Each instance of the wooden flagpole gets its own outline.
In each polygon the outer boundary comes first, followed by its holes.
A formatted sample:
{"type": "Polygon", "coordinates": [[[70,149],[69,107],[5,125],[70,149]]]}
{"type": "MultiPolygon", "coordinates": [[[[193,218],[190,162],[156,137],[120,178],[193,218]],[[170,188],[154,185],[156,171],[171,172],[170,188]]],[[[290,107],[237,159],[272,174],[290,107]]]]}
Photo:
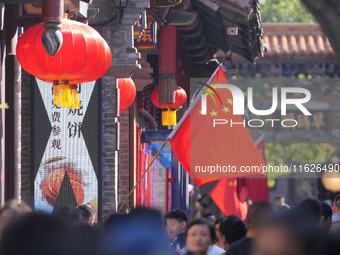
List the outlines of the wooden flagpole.
{"type": "Polygon", "coordinates": [[[162,146],[155,156],[154,156],[146,170],[144,171],[142,175],[134,186],[126,197],[124,201],[119,208],[119,212],[124,207],[132,193],[133,193],[139,184],[154,162],[161,152],[162,150],[165,146],[169,140],[168,138],[162,145],[162,146]]]}

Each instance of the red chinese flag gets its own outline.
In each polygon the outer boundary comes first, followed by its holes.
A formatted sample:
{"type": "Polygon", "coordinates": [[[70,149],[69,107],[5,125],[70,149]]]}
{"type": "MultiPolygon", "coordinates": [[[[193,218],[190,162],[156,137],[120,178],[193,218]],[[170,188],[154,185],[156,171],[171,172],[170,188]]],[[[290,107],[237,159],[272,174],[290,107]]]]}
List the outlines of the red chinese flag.
{"type": "Polygon", "coordinates": [[[248,131],[244,120],[241,115],[233,115],[233,97],[229,89],[224,87],[228,82],[220,66],[206,84],[210,85],[208,89],[200,92],[177,126],[169,137],[172,147],[177,158],[182,165],[193,179],[198,186],[214,180],[222,178],[233,178],[252,175],[256,175],[256,173],[243,171],[246,167],[258,167],[258,171],[265,164],[254,143],[248,131]]]}
{"type": "MultiPolygon", "coordinates": [[[[260,201],[270,202],[269,196],[269,192],[267,176],[263,178],[254,178],[252,182],[250,183],[249,188],[249,197],[253,202],[260,201]]],[[[264,135],[262,135],[256,142],[256,146],[258,150],[265,162],[266,162],[265,150],[265,146],[264,135]]]]}
{"type": "MultiPolygon", "coordinates": [[[[263,178],[239,178],[237,181],[237,191],[239,200],[242,202],[246,201],[248,197],[252,202],[261,201],[269,202],[269,190],[267,182],[267,176],[266,178],[265,174],[263,178]]],[[[265,161],[266,161],[265,152],[265,146],[264,135],[260,135],[262,136],[255,142],[257,148],[259,152],[262,156],[264,160],[265,161]]]]}
{"type": "Polygon", "coordinates": [[[233,178],[226,178],[222,179],[212,191],[211,196],[215,203],[226,216],[233,215],[239,216],[244,220],[247,214],[247,202],[240,202],[237,195],[237,180],[233,178]]]}

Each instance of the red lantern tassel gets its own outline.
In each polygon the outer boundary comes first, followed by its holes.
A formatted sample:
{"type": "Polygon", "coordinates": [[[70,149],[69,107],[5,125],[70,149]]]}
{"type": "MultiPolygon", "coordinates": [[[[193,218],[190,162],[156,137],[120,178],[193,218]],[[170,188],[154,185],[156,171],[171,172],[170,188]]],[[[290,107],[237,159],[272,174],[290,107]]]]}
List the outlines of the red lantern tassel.
{"type": "Polygon", "coordinates": [[[172,126],[177,124],[177,116],[176,114],[177,110],[172,110],[168,108],[167,110],[162,112],[162,125],[165,126],[172,126]]]}
{"type": "Polygon", "coordinates": [[[70,85],[69,86],[68,81],[55,81],[54,84],[54,101],[57,106],[61,105],[63,109],[64,108],[79,108],[80,106],[77,89],[77,85],[70,85]]]}

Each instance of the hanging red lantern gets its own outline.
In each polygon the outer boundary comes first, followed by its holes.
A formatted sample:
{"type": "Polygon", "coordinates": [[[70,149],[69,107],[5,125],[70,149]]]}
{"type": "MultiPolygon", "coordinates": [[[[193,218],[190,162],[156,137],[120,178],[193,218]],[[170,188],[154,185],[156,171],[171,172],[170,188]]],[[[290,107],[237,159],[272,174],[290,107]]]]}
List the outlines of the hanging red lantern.
{"type": "Polygon", "coordinates": [[[174,94],[175,99],[175,103],[171,104],[160,104],[158,100],[158,88],[154,89],[151,95],[151,99],[153,104],[158,108],[167,109],[167,110],[162,112],[162,125],[166,126],[171,125],[176,125],[177,121],[176,112],[180,106],[181,106],[185,103],[187,99],[187,95],[185,91],[185,90],[178,86],[177,86],[175,91],[174,94]]]}
{"type": "Polygon", "coordinates": [[[54,84],[54,100],[56,105],[61,105],[68,108],[80,108],[77,90],[77,84],[85,83],[98,79],[104,75],[110,67],[111,61],[111,54],[109,46],[96,30],[85,24],[75,21],[64,19],[60,30],[63,37],[63,43],[59,51],[53,56],[48,55],[45,50],[42,43],[42,35],[45,30],[42,22],[36,25],[31,27],[19,38],[17,46],[17,57],[22,68],[39,79],[54,84]]]}
{"type": "Polygon", "coordinates": [[[120,102],[119,111],[121,112],[129,108],[134,101],[136,94],[136,88],[134,83],[132,79],[130,78],[118,78],[117,81],[118,83],[118,87],[120,91],[120,102]]]}
{"type": "Polygon", "coordinates": [[[154,89],[151,95],[151,99],[154,105],[159,108],[165,109],[170,108],[172,109],[177,108],[183,105],[187,99],[187,95],[185,91],[185,90],[178,86],[177,86],[175,91],[174,93],[175,99],[175,103],[171,104],[160,104],[158,100],[158,96],[159,94],[158,89],[159,91],[158,87],[154,89]]]}

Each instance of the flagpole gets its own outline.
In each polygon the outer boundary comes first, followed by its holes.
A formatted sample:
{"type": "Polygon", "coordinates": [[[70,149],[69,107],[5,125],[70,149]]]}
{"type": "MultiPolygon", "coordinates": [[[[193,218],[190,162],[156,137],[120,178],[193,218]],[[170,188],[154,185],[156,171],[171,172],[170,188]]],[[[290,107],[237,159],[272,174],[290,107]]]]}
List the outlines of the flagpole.
{"type": "Polygon", "coordinates": [[[132,189],[126,197],[124,201],[121,205],[119,209],[118,209],[119,211],[124,207],[132,193],[134,192],[136,188],[139,184],[152,165],[153,163],[159,155],[169,140],[167,139],[162,145],[160,149],[155,156],[154,156],[146,170],[144,171],[142,175],[132,189]]]}
{"type": "Polygon", "coordinates": [[[261,134],[259,138],[254,142],[256,146],[260,143],[259,142],[266,136],[263,134],[261,134]]]}
{"type": "MultiPolygon", "coordinates": [[[[181,125],[185,120],[190,113],[192,109],[193,108],[194,108],[197,103],[201,97],[201,96],[204,92],[205,91],[201,90],[192,103],[186,111],[182,118],[181,118],[179,122],[175,127],[171,133],[169,134],[168,139],[171,139],[175,134],[181,125]]],[[[207,82],[207,84],[210,84],[212,81],[215,75],[221,66],[223,64],[220,64],[214,72],[210,78],[207,82]]]]}

